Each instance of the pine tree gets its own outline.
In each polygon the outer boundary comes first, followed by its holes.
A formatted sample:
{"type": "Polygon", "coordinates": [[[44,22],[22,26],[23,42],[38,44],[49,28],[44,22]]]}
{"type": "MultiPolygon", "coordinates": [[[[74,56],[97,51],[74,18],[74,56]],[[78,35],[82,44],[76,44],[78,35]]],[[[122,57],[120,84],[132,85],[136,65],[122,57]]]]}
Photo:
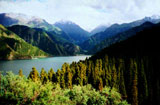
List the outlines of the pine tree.
{"type": "Polygon", "coordinates": [[[99,75],[101,78],[103,74],[102,63],[102,59],[99,59],[99,75]]]}
{"type": "Polygon", "coordinates": [[[97,86],[97,81],[99,77],[99,60],[96,60],[95,66],[93,74],[93,84],[96,88],[97,86]]]}
{"type": "Polygon", "coordinates": [[[111,82],[111,67],[109,63],[109,59],[107,55],[106,55],[104,59],[104,68],[105,74],[104,72],[105,77],[104,78],[105,82],[104,82],[106,86],[110,86],[111,82]]]}
{"type": "Polygon", "coordinates": [[[61,74],[61,84],[60,84],[62,88],[65,88],[65,83],[66,85],[65,81],[66,75],[66,69],[67,63],[65,63],[62,65],[61,74]]]}
{"type": "Polygon", "coordinates": [[[78,64],[75,65],[75,70],[76,72],[74,76],[73,75],[74,79],[73,77],[73,83],[77,85],[80,85],[80,68],[78,64]]]}
{"type": "Polygon", "coordinates": [[[86,76],[86,68],[85,63],[84,65],[81,61],[79,64],[80,70],[80,86],[81,86],[85,85],[87,81],[86,76]]]}
{"type": "Polygon", "coordinates": [[[124,77],[124,73],[125,67],[123,59],[119,59],[118,72],[118,78],[117,82],[119,83],[119,90],[122,95],[122,96],[125,100],[127,97],[125,84],[124,77]]]}
{"type": "Polygon", "coordinates": [[[69,64],[67,64],[66,71],[66,84],[67,88],[73,89],[72,88],[72,74],[69,64]]]}
{"type": "Polygon", "coordinates": [[[118,87],[117,84],[117,72],[115,62],[111,62],[113,63],[112,66],[112,78],[111,89],[113,87],[117,88],[118,87]]]}
{"type": "Polygon", "coordinates": [[[21,68],[19,71],[19,76],[22,77],[23,77],[23,72],[21,68]]]}
{"type": "Polygon", "coordinates": [[[71,71],[74,76],[76,72],[76,70],[75,72],[76,66],[76,62],[72,62],[72,64],[70,66],[71,71]]]}
{"type": "Polygon", "coordinates": [[[59,68],[56,73],[56,81],[60,86],[61,80],[61,70],[59,68]]]}
{"type": "Polygon", "coordinates": [[[48,73],[48,77],[49,81],[54,82],[56,82],[56,79],[54,70],[51,68],[48,73]]]}
{"type": "Polygon", "coordinates": [[[35,82],[39,80],[40,80],[39,74],[35,67],[33,67],[31,72],[30,73],[28,78],[33,80],[35,82]]]}
{"type": "Polygon", "coordinates": [[[99,77],[98,82],[97,86],[98,84],[98,88],[101,92],[103,89],[103,83],[102,78],[100,78],[99,77]]]}
{"type": "Polygon", "coordinates": [[[138,105],[138,87],[137,89],[138,81],[138,77],[137,64],[135,60],[133,59],[131,59],[130,69],[133,73],[132,72],[133,77],[132,75],[131,86],[131,95],[130,96],[132,105],[138,105]]]}
{"type": "Polygon", "coordinates": [[[87,77],[88,77],[87,81],[88,83],[92,83],[92,70],[93,62],[91,61],[89,61],[87,67],[87,77]]]}
{"type": "Polygon", "coordinates": [[[138,91],[139,96],[138,94],[139,98],[138,97],[139,100],[139,104],[144,104],[142,103],[147,101],[148,93],[148,86],[146,74],[144,68],[145,70],[144,65],[144,61],[142,60],[140,60],[139,65],[141,70],[139,70],[138,75],[138,80],[139,84],[138,82],[138,87],[139,93],[138,91]]]}
{"type": "Polygon", "coordinates": [[[43,67],[41,70],[40,77],[40,79],[43,84],[47,82],[48,81],[48,77],[47,73],[44,69],[43,67]]]}

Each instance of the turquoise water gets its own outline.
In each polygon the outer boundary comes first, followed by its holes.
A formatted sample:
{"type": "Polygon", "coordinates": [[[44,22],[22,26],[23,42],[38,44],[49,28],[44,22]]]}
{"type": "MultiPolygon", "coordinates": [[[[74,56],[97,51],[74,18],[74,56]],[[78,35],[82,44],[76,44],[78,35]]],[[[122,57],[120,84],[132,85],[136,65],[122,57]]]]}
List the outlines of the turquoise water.
{"type": "Polygon", "coordinates": [[[91,57],[88,55],[89,56],[84,55],[86,56],[72,56],[58,57],[54,57],[39,59],[25,60],[21,60],[5,61],[0,61],[0,71],[11,71],[16,74],[18,74],[20,68],[21,69],[23,70],[23,74],[27,76],[28,76],[28,75],[32,69],[32,67],[36,67],[36,68],[40,73],[42,67],[43,68],[48,72],[51,69],[49,68],[53,68],[56,73],[57,69],[61,69],[61,67],[64,62],[71,63],[74,61],[85,60],[87,56],[88,57],[91,57]]]}

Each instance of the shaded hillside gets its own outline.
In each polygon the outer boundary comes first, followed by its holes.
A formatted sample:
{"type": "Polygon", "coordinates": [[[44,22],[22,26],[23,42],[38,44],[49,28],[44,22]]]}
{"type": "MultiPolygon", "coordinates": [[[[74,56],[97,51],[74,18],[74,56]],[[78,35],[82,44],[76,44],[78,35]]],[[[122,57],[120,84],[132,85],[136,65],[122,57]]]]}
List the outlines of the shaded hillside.
{"type": "Polygon", "coordinates": [[[124,32],[122,32],[114,36],[109,37],[104,40],[101,42],[99,43],[101,44],[97,44],[93,49],[89,50],[89,52],[87,53],[93,54],[97,52],[106,47],[108,47],[113,44],[124,40],[128,39],[128,38],[133,36],[137,34],[135,33],[137,33],[144,30],[145,29],[150,28],[154,26],[154,24],[149,22],[145,22],[145,23],[141,25],[130,29],[124,32]]]}
{"type": "Polygon", "coordinates": [[[68,21],[64,22],[56,22],[54,25],[58,27],[63,30],[63,31],[69,35],[73,42],[79,44],[88,39],[89,37],[89,33],[76,24],[72,22],[68,21]]]}
{"type": "Polygon", "coordinates": [[[29,44],[22,39],[14,33],[6,29],[4,26],[0,25],[0,59],[4,60],[21,59],[31,59],[33,57],[41,57],[48,56],[50,55],[46,53],[36,47],[35,47],[30,44],[29,44]]]}
{"type": "Polygon", "coordinates": [[[158,18],[150,17],[146,17],[140,20],[135,21],[130,23],[118,24],[114,24],[109,27],[103,32],[98,33],[90,37],[90,38],[80,45],[83,49],[88,50],[89,50],[95,47],[95,45],[99,44],[99,43],[105,39],[115,36],[120,33],[128,30],[134,27],[141,25],[146,22],[156,23],[160,22],[160,18],[156,19],[158,18]]]}
{"type": "MultiPolygon", "coordinates": [[[[116,76],[116,83],[119,87],[123,87],[127,91],[121,90],[122,95],[126,93],[128,101],[128,102],[133,104],[134,105],[138,105],[136,104],[143,105],[156,105],[160,104],[160,75],[159,77],[160,70],[160,66],[159,68],[160,62],[159,40],[160,28],[160,24],[157,24],[157,25],[150,28],[137,33],[136,35],[124,41],[115,44],[107,48],[106,48],[92,56],[90,60],[94,61],[98,59],[104,59],[106,55],[107,58],[107,62],[111,63],[108,65],[112,65],[111,67],[115,66],[115,70],[113,73],[113,68],[112,71],[110,75],[114,75],[114,73],[122,72],[124,72],[120,75],[124,77],[124,83],[120,85],[116,76]]],[[[103,61],[103,63],[106,63],[106,61],[103,61]]]]}
{"type": "Polygon", "coordinates": [[[158,39],[160,31],[159,28],[160,30],[160,22],[159,24],[155,24],[155,25],[148,22],[144,24],[143,25],[136,28],[132,28],[135,29],[140,29],[139,32],[137,32],[131,37],[126,40],[122,41],[112,45],[109,47],[107,47],[99,52],[95,54],[96,55],[91,58],[97,58],[97,57],[99,58],[101,54],[103,56],[105,54],[116,56],[125,55],[125,56],[129,55],[130,57],[130,55],[134,56],[141,55],[147,55],[158,54],[159,50],[158,51],[159,47],[159,37],[158,39]]]}
{"type": "Polygon", "coordinates": [[[56,36],[54,33],[50,33],[45,31],[41,29],[33,28],[35,29],[31,28],[30,28],[26,26],[17,25],[13,25],[15,26],[9,27],[7,28],[12,31],[18,35],[22,38],[27,42],[33,45],[38,47],[44,51],[53,55],[75,55],[75,54],[80,52],[80,51],[79,47],[73,44],[68,42],[68,41],[64,39],[60,36],[56,36]]]}

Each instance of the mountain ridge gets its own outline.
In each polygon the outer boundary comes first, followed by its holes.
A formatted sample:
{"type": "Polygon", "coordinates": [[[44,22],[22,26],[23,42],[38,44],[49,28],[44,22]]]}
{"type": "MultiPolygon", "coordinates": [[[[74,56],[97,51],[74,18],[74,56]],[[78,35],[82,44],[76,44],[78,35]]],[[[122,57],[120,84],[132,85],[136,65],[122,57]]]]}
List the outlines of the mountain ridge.
{"type": "Polygon", "coordinates": [[[138,20],[128,23],[118,24],[117,23],[112,25],[109,27],[103,32],[101,32],[91,36],[91,37],[80,45],[83,49],[88,50],[93,49],[91,48],[95,48],[93,47],[98,44],[105,39],[110,37],[113,36],[117,35],[117,34],[128,30],[132,28],[140,25],[148,21],[156,24],[156,23],[160,22],[160,18],[156,19],[158,18],[155,19],[150,17],[145,17],[145,18],[138,20]]]}
{"type": "Polygon", "coordinates": [[[90,50],[89,53],[93,53],[91,52],[95,53],[106,47],[108,47],[113,44],[127,39],[128,38],[132,37],[133,36],[137,33],[144,30],[145,29],[155,26],[153,25],[156,25],[150,22],[146,22],[142,24],[142,25],[134,27],[126,31],[120,33],[114,36],[108,38],[102,41],[94,47],[92,47],[94,48],[90,50]]]}
{"type": "Polygon", "coordinates": [[[89,38],[89,32],[86,31],[78,25],[73,22],[69,21],[59,21],[61,22],[56,22],[54,25],[58,27],[66,33],[72,38],[73,42],[73,43],[77,43],[77,44],[81,43],[87,39],[89,38]]]}

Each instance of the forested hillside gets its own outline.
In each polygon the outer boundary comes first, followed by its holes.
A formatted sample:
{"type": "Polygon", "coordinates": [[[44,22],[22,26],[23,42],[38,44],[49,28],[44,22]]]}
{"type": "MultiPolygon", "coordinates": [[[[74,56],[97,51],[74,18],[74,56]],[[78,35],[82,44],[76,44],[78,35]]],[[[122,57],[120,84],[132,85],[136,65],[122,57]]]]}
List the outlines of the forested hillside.
{"type": "Polygon", "coordinates": [[[97,33],[96,34],[91,36],[88,40],[84,41],[80,46],[84,49],[86,50],[90,50],[94,48],[96,44],[97,45],[101,43],[101,41],[106,40],[110,40],[110,37],[114,37],[118,34],[124,32],[137,26],[139,26],[146,22],[150,22],[156,24],[159,22],[160,22],[160,19],[159,18],[149,17],[145,17],[145,18],[138,20],[128,23],[118,24],[114,24],[107,28],[106,29],[105,31],[97,33]]]}
{"type": "Polygon", "coordinates": [[[159,64],[160,64],[159,47],[159,40],[158,36],[160,33],[160,24],[157,24],[157,25],[149,29],[147,29],[137,33],[136,35],[132,37],[127,40],[113,45],[108,48],[106,48],[96,54],[89,60],[94,61],[98,59],[104,59],[105,55],[106,55],[108,63],[114,66],[110,66],[113,68],[111,74],[109,75],[115,75],[116,79],[116,85],[120,86],[121,89],[125,89],[127,91],[121,90],[121,92],[119,93],[126,94],[129,103],[131,103],[134,105],[138,105],[136,104],[143,105],[156,105],[160,104],[160,90],[159,92],[160,86],[160,77],[157,75],[160,73],[160,69],[159,64]],[[120,83],[118,81],[117,77],[120,72],[121,72],[120,76],[121,76],[124,82],[120,83]],[[116,70],[116,76],[114,73],[116,70]]]}
{"type": "Polygon", "coordinates": [[[120,33],[114,36],[109,37],[102,41],[90,50],[89,49],[88,53],[93,54],[94,54],[99,51],[106,47],[108,47],[113,44],[124,40],[128,39],[128,38],[133,36],[137,34],[135,33],[137,33],[145,29],[150,28],[154,26],[154,24],[150,22],[145,22],[145,23],[141,25],[130,29],[126,31],[120,33]]]}
{"type": "Polygon", "coordinates": [[[19,25],[15,25],[11,27],[9,27],[7,28],[15,33],[27,42],[33,45],[38,47],[44,51],[52,55],[60,56],[61,54],[61,56],[68,55],[74,55],[80,52],[80,48],[77,46],[69,42],[59,35],[58,35],[55,33],[51,32],[47,32],[41,29],[36,28],[32,28],[25,26],[19,25]]]}
{"type": "Polygon", "coordinates": [[[30,44],[29,44],[22,39],[14,33],[5,28],[4,26],[0,25],[0,59],[6,60],[19,59],[31,59],[33,57],[45,57],[50,55],[44,52],[38,48],[33,46],[30,44]]]}

